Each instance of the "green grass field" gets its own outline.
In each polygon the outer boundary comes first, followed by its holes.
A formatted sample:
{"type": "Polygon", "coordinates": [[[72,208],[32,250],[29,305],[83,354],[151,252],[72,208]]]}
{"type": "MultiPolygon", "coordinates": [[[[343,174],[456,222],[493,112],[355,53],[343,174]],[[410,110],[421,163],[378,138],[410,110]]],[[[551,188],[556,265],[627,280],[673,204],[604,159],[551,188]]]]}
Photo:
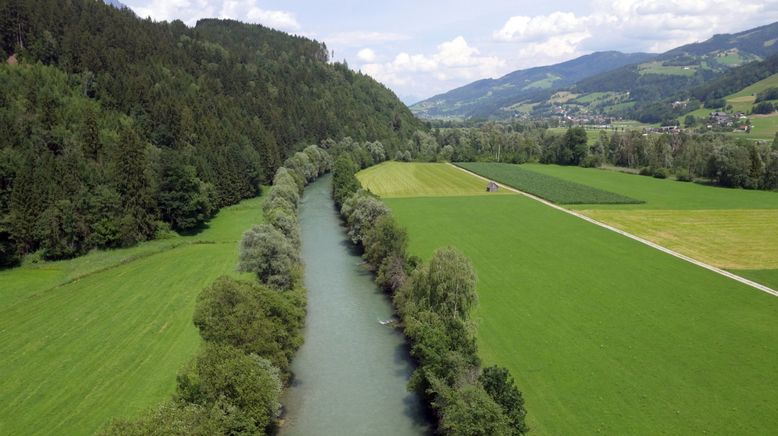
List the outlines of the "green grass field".
{"type": "Polygon", "coordinates": [[[585,215],[694,258],[721,268],[732,269],[757,269],[778,268],[778,209],[729,209],[707,210],[595,210],[582,210],[585,215]]]}
{"type": "Polygon", "coordinates": [[[704,209],[778,209],[778,193],[763,191],[722,188],[692,183],[686,183],[668,179],[659,179],[607,170],[536,164],[521,165],[525,169],[630,197],[644,200],[645,204],[625,205],[598,205],[592,206],[584,205],[570,206],[575,209],[586,209],[595,208],[599,209],[614,208],[695,210],[704,209]]]}
{"type": "Polygon", "coordinates": [[[608,170],[542,165],[522,165],[532,171],[645,200],[643,205],[570,205],[570,209],[577,209],[586,215],[720,268],[757,270],[778,268],[778,193],[763,191],[722,188],[635,175],[608,170]]]}
{"type": "MultiPolygon", "coordinates": [[[[612,130],[600,129],[586,129],[587,139],[588,144],[591,145],[595,144],[599,139],[602,131],[605,131],[608,136],[612,135],[612,130]]],[[[557,134],[565,134],[568,129],[567,127],[555,127],[553,128],[549,128],[548,131],[557,134]]]]}
{"type": "Polygon", "coordinates": [[[642,201],[582,184],[527,170],[517,165],[497,163],[477,163],[456,163],[461,167],[480,175],[520,190],[559,204],[624,204],[639,203],[642,201]]]}
{"type": "Polygon", "coordinates": [[[535,434],[768,434],[778,427],[778,411],[773,404],[778,381],[774,376],[778,366],[778,299],[685,262],[521,196],[483,197],[395,198],[386,200],[401,224],[408,228],[412,252],[428,259],[435,248],[454,244],[473,260],[479,277],[478,339],[484,363],[509,366],[525,394],[529,424],[535,434]]]}
{"type": "Polygon", "coordinates": [[[388,161],[360,172],[356,174],[362,186],[377,195],[384,197],[430,196],[489,195],[512,194],[503,190],[497,193],[486,193],[486,182],[476,177],[467,174],[452,166],[438,163],[407,163],[388,161]]]}
{"type": "Polygon", "coordinates": [[[693,76],[700,67],[696,65],[688,66],[665,66],[659,61],[658,61],[641,64],[638,69],[640,75],[652,74],[663,75],[693,76]]]}
{"type": "Polygon", "coordinates": [[[191,320],[195,299],[201,289],[220,275],[236,275],[237,243],[244,231],[261,219],[261,199],[252,199],[222,210],[205,231],[197,235],[149,242],[130,249],[97,252],[69,261],[36,263],[0,272],[0,356],[0,405],[0,434],[92,434],[113,417],[129,416],[167,400],[174,390],[176,373],[197,351],[200,340],[191,320]]]}

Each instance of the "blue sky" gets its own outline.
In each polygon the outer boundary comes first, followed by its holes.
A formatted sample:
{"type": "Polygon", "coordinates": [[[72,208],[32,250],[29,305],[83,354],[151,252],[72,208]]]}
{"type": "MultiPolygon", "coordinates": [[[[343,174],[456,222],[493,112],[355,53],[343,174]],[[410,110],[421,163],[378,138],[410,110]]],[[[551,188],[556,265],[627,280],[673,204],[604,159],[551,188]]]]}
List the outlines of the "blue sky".
{"type": "Polygon", "coordinates": [[[778,0],[626,0],[556,1],[463,0],[433,1],[429,0],[378,2],[347,0],[122,0],[140,16],[161,20],[180,19],[190,25],[205,17],[231,18],[261,24],[324,41],[335,53],[335,59],[346,59],[350,66],[371,75],[391,88],[407,102],[423,99],[482,78],[497,77],[518,69],[561,62],[598,50],[642,51],[659,52],[687,43],[707,39],[715,33],[730,33],[778,21],[778,0]]]}

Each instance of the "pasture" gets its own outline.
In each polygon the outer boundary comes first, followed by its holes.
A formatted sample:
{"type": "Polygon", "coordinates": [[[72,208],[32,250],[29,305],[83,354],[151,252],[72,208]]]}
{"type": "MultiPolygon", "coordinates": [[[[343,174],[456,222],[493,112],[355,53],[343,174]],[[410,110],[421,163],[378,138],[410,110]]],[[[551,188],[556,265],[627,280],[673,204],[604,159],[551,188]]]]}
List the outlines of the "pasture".
{"type": "Polygon", "coordinates": [[[526,170],[516,165],[497,163],[457,163],[458,166],[495,181],[559,204],[629,204],[642,203],[639,200],[563,179],[526,170]]]}
{"type": "Polygon", "coordinates": [[[502,190],[496,193],[486,193],[486,182],[477,177],[465,174],[460,170],[449,165],[434,163],[406,163],[390,161],[369,168],[358,173],[357,177],[364,188],[382,197],[437,196],[484,195],[513,194],[508,191],[502,190]]]}
{"type": "Polygon", "coordinates": [[[409,229],[410,251],[427,259],[437,247],[453,245],[464,251],[473,261],[479,276],[478,341],[485,364],[497,363],[510,368],[525,394],[530,428],[536,434],[696,434],[707,433],[742,434],[768,433],[778,425],[778,411],[771,405],[778,383],[771,375],[778,369],[778,299],[521,196],[461,196],[432,198],[386,198],[399,223],[409,229]]]}
{"type": "Polygon", "coordinates": [[[31,263],[15,269],[0,271],[0,353],[3,357],[0,361],[0,434],[92,434],[113,417],[129,416],[167,400],[175,389],[175,375],[197,350],[201,341],[191,319],[196,297],[202,288],[221,275],[236,275],[237,243],[244,231],[261,219],[261,199],[252,199],[222,210],[199,235],[147,242],[133,248],[92,253],[70,261],[31,263]]]}

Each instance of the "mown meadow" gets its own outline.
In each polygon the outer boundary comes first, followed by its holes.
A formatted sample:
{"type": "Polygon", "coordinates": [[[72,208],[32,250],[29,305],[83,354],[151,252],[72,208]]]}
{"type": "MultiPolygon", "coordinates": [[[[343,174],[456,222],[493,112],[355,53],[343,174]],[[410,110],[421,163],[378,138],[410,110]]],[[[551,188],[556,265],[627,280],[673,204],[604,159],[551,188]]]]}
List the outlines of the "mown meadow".
{"type": "Polygon", "coordinates": [[[0,403],[7,405],[0,410],[0,434],[91,434],[112,418],[132,416],[163,401],[175,390],[177,373],[197,351],[201,341],[191,318],[196,298],[201,289],[221,275],[239,276],[235,271],[238,258],[237,244],[243,232],[261,220],[261,199],[257,198],[223,209],[202,232],[192,236],[179,236],[143,243],[134,248],[97,252],[69,261],[30,263],[14,269],[0,271],[0,355],[6,356],[0,363],[0,403]]]}
{"type": "Polygon", "coordinates": [[[434,163],[407,163],[388,161],[361,171],[358,177],[361,184],[365,189],[383,196],[400,197],[468,195],[486,195],[486,182],[476,177],[462,177],[461,171],[451,166],[434,163]],[[385,177],[389,173],[392,177],[385,177]]]}
{"type": "Polygon", "coordinates": [[[477,309],[479,352],[487,365],[495,363],[509,367],[525,395],[529,425],[536,434],[768,433],[778,425],[778,414],[770,405],[778,384],[769,375],[778,368],[778,299],[680,260],[522,196],[463,196],[457,197],[384,199],[401,226],[407,227],[411,252],[428,260],[436,248],[453,244],[472,260],[478,275],[479,304],[477,309]]]}
{"type": "Polygon", "coordinates": [[[724,188],[627,174],[616,171],[547,165],[521,165],[518,169],[542,174],[644,200],[642,205],[570,205],[570,209],[577,209],[586,215],[718,267],[738,271],[765,271],[754,276],[756,281],[774,287],[778,286],[778,281],[761,279],[775,275],[770,271],[778,268],[778,192],[724,188]]]}

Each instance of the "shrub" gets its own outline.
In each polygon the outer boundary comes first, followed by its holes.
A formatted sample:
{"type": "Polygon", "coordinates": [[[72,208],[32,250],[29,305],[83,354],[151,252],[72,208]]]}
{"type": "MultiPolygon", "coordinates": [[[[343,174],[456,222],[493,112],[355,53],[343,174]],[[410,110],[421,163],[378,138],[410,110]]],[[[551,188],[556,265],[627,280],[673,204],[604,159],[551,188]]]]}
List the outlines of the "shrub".
{"type": "Polygon", "coordinates": [[[509,426],[513,435],[522,435],[528,432],[528,428],[525,422],[526,412],[524,406],[524,400],[522,394],[516,386],[515,382],[507,369],[495,366],[484,368],[484,369],[479,379],[485,390],[494,401],[501,406],[503,412],[507,418],[509,426]]]}
{"type": "Polygon", "coordinates": [[[281,208],[271,209],[265,210],[265,217],[266,221],[282,233],[294,247],[299,247],[301,242],[300,237],[300,230],[299,223],[296,216],[281,208]]]}
{"type": "MultiPolygon", "coordinates": [[[[238,430],[247,429],[245,424],[236,424],[230,415],[234,415],[234,409],[225,413],[220,407],[211,407],[183,402],[169,401],[158,408],[149,411],[137,418],[131,419],[118,419],[113,421],[104,429],[98,433],[105,436],[113,435],[120,436],[144,436],[153,434],[179,436],[207,436],[219,434],[235,434],[230,430],[238,430]]],[[[256,429],[252,425],[249,429],[256,429]]]]}
{"type": "Polygon", "coordinates": [[[178,376],[177,399],[206,407],[220,406],[231,410],[235,418],[248,424],[242,433],[270,432],[273,427],[280,408],[279,398],[281,391],[281,384],[277,369],[267,360],[254,355],[248,355],[236,348],[224,345],[207,344],[203,352],[198,356],[190,367],[178,376]]]}
{"type": "Polygon", "coordinates": [[[668,172],[666,168],[658,168],[653,171],[653,177],[655,178],[662,179],[666,179],[668,176],[668,172]]]}
{"type": "Polygon", "coordinates": [[[346,218],[349,228],[348,234],[354,244],[362,244],[366,236],[378,219],[383,216],[389,214],[389,210],[382,201],[364,191],[360,191],[347,199],[342,208],[342,213],[346,218]]]}
{"type": "Polygon", "coordinates": [[[232,346],[268,359],[277,367],[286,372],[292,357],[303,341],[300,331],[303,325],[305,316],[304,298],[289,298],[290,293],[278,293],[260,285],[237,281],[223,276],[201,292],[198,297],[193,318],[194,324],[198,327],[201,337],[208,342],[232,346]]]}
{"type": "Polygon", "coordinates": [[[282,233],[270,224],[261,224],[244,233],[240,244],[239,265],[238,269],[242,272],[250,272],[256,274],[261,282],[283,290],[290,289],[294,282],[296,267],[299,261],[296,249],[282,233]]]}

